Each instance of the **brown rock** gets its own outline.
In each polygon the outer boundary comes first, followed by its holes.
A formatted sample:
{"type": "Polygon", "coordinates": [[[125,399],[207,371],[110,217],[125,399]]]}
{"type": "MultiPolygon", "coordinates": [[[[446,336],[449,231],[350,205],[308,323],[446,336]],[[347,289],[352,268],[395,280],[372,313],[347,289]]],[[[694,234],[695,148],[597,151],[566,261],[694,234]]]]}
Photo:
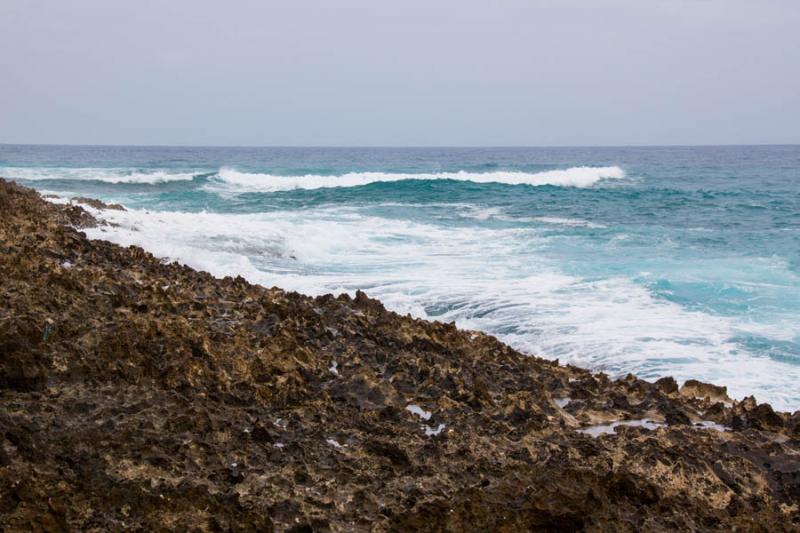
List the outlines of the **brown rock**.
{"type": "Polygon", "coordinates": [[[74,203],[83,204],[87,205],[96,209],[105,209],[125,211],[125,208],[120,204],[116,203],[108,204],[99,200],[90,198],[82,197],[75,197],[70,200],[74,203]]]}
{"type": "Polygon", "coordinates": [[[729,402],[731,401],[727,394],[727,387],[705,383],[692,379],[688,379],[680,389],[681,395],[688,398],[704,398],[713,401],[729,402]]]}
{"type": "Polygon", "coordinates": [[[619,380],[518,353],[488,335],[460,331],[452,325],[397,316],[366,295],[313,298],[250,284],[240,278],[219,279],[177,264],[164,264],[142,249],[89,240],[75,228],[99,223],[78,206],[48,204],[32,191],[0,180],[0,521],[3,531],[81,530],[478,531],[796,531],[800,522],[800,456],[797,418],[747,399],[728,407],[725,388],[689,381],[677,395],[674,379],[650,383],[632,376],[619,380]],[[597,437],[578,430],[580,422],[624,423],[597,437]],[[734,427],[724,433],[686,423],[711,419],[734,427]],[[552,399],[572,399],[561,408],[552,399]]]}

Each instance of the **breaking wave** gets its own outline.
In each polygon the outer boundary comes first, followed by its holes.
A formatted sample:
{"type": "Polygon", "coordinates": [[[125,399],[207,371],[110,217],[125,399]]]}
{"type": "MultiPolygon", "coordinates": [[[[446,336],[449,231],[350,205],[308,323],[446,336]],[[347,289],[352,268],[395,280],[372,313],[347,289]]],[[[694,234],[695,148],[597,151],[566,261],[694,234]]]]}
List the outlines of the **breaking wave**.
{"type": "Polygon", "coordinates": [[[355,172],[332,176],[310,174],[299,176],[280,176],[268,174],[243,172],[227,168],[221,169],[208,186],[213,190],[223,189],[229,192],[274,192],[301,189],[313,189],[343,187],[356,187],[376,183],[395,182],[409,180],[448,180],[481,183],[539,186],[589,187],[602,180],[625,178],[624,170],[615,166],[609,167],[578,167],[534,173],[503,171],[480,173],[466,172],[414,173],[355,172]]]}
{"type": "MultiPolygon", "coordinates": [[[[537,225],[521,228],[442,225],[370,215],[347,206],[314,209],[234,214],[207,212],[189,213],[130,209],[126,211],[86,209],[114,225],[84,229],[88,236],[127,245],[139,245],[160,257],[176,260],[220,277],[241,275],[253,282],[314,295],[365,290],[392,310],[420,318],[455,322],[460,327],[488,332],[523,351],[605,371],[615,376],[631,372],[650,380],[668,374],[680,381],[690,378],[727,384],[732,397],[741,398],[751,393],[781,409],[797,408],[796,384],[800,378],[800,365],[757,355],[738,339],[793,343],[793,323],[764,323],[753,321],[751,316],[724,316],[686,307],[657,295],[649,286],[618,275],[600,279],[567,271],[546,250],[558,243],[537,225]]],[[[757,279],[764,279],[768,272],[786,272],[782,264],[735,260],[738,270],[757,269],[757,279]]]]}
{"type": "Polygon", "coordinates": [[[139,184],[154,184],[175,181],[191,181],[199,174],[190,172],[172,172],[164,170],[157,170],[139,171],[121,168],[71,168],[31,167],[0,167],[0,176],[10,179],[38,181],[47,180],[95,181],[118,184],[124,183],[139,184]]]}
{"type": "Polygon", "coordinates": [[[116,184],[155,184],[180,181],[189,181],[203,177],[203,188],[212,192],[236,193],[257,192],[271,192],[364,186],[375,183],[386,183],[410,180],[447,180],[485,184],[527,185],[532,186],[590,187],[603,180],[614,180],[625,178],[625,171],[618,166],[600,167],[581,166],[533,173],[516,171],[472,172],[465,171],[430,173],[354,172],[337,175],[310,174],[293,176],[283,176],[266,173],[246,172],[224,167],[216,171],[173,171],[161,169],[37,167],[0,167],[0,176],[12,179],[35,181],[49,180],[86,182],[92,181],[116,184]]]}

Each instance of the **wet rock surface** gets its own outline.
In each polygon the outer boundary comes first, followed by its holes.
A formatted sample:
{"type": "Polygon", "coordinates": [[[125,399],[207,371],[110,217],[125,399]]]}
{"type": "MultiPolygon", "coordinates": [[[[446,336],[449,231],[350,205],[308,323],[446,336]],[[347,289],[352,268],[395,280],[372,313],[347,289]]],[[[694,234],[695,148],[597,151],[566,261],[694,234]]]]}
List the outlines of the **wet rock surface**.
{"type": "Polygon", "coordinates": [[[752,398],[731,402],[724,388],[692,381],[681,387],[668,377],[652,384],[630,375],[620,380],[518,353],[488,335],[397,315],[365,295],[313,298],[250,284],[240,277],[219,279],[177,264],[166,264],[139,248],[87,240],[78,228],[99,223],[78,206],[49,204],[32,191],[0,180],[0,523],[6,531],[116,530],[120,529],[330,531],[354,530],[503,531],[535,530],[642,531],[797,531],[800,526],[800,414],[779,413],[752,398]]]}

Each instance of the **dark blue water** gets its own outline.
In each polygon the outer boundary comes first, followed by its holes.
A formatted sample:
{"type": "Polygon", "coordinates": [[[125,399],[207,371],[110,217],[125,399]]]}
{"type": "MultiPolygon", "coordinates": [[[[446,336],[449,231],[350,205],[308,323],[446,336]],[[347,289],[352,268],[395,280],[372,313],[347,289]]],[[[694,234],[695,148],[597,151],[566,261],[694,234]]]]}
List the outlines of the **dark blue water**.
{"type": "Polygon", "coordinates": [[[735,396],[751,394],[787,409],[800,405],[800,146],[619,148],[390,148],[382,149],[324,148],[33,147],[0,145],[0,174],[41,190],[65,196],[87,195],[126,204],[129,213],[103,213],[121,226],[91,235],[125,243],[133,243],[219,275],[237,273],[261,283],[313,293],[365,290],[397,310],[491,332],[523,350],[616,373],[632,371],[648,379],[670,374],[682,379],[693,377],[728,385],[735,396]]]}

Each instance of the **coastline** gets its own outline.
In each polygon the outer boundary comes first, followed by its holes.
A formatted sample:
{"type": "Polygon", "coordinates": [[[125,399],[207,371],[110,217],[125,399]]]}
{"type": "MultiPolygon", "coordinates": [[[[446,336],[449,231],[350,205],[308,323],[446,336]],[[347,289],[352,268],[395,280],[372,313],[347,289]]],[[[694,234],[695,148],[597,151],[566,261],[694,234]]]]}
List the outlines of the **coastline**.
{"type": "Polygon", "coordinates": [[[486,334],[396,315],[365,295],[314,298],[253,285],[240,278],[219,279],[178,264],[165,264],[141,248],[88,240],[77,228],[100,223],[78,206],[47,203],[31,190],[0,180],[0,235],[2,243],[0,324],[2,443],[0,450],[0,521],[13,530],[141,527],[179,529],[200,524],[201,529],[331,529],[438,530],[555,529],[622,530],[695,529],[791,530],[800,524],[800,414],[779,413],[752,398],[730,401],[722,387],[688,381],[681,389],[670,377],[651,383],[629,376],[621,380],[519,353],[486,334]]]}

